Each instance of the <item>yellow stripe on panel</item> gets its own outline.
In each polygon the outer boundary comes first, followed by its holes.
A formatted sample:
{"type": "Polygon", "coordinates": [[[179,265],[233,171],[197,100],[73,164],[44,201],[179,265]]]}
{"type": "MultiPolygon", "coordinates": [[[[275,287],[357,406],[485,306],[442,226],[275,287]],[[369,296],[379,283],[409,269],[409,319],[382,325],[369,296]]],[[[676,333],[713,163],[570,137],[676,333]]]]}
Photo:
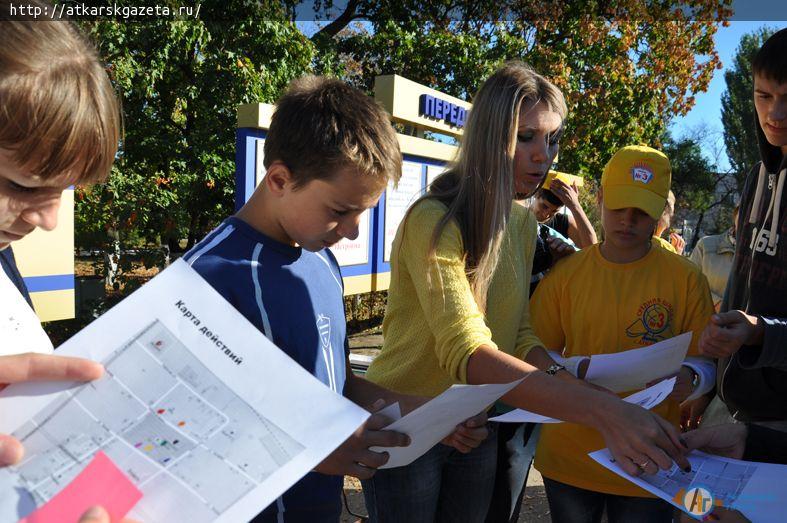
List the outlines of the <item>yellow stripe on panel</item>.
{"type": "Polygon", "coordinates": [[[344,289],[344,295],[347,296],[351,295],[371,292],[373,289],[373,275],[371,274],[343,277],[344,289]]]}
{"type": "Polygon", "coordinates": [[[374,274],[374,283],[373,290],[378,291],[388,290],[390,284],[391,272],[383,272],[374,274]]]}
{"type": "Polygon", "coordinates": [[[23,277],[74,274],[74,190],[65,190],[62,196],[62,201],[58,216],[58,226],[52,231],[46,231],[38,229],[19,241],[12,244],[18,267],[23,277]]]}
{"type": "Polygon", "coordinates": [[[35,310],[39,318],[42,322],[74,318],[75,314],[75,294],[74,290],[59,290],[55,291],[33,292],[31,296],[35,310]]]}

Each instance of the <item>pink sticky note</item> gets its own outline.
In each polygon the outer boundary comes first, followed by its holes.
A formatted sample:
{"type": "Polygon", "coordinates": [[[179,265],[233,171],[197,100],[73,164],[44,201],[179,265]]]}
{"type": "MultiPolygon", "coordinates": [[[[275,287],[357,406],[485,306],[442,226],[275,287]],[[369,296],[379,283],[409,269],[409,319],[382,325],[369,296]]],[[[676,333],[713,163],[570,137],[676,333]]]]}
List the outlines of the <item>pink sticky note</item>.
{"type": "Polygon", "coordinates": [[[99,451],[79,475],[47,503],[18,522],[21,523],[48,523],[77,522],[83,513],[92,506],[101,505],[106,509],[112,522],[120,521],[141,498],[142,494],[124,474],[103,452],[99,451]]]}

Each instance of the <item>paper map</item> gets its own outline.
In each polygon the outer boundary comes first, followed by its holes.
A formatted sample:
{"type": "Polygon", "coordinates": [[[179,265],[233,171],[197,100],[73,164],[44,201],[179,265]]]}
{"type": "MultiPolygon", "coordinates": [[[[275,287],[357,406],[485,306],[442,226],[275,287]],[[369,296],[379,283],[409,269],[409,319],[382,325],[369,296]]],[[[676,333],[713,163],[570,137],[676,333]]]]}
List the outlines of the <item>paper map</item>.
{"type": "Polygon", "coordinates": [[[99,449],[144,493],[129,516],[145,521],[194,522],[221,520],[237,521],[254,516],[340,444],[369,414],[332,392],[288,358],[219,296],[184,263],[178,262],[89,327],[94,336],[77,336],[68,342],[71,355],[101,339],[106,347],[101,358],[92,350],[92,358],[103,363],[107,372],[100,380],[45,396],[39,395],[53,384],[29,384],[4,390],[0,409],[16,418],[0,422],[0,432],[8,431],[23,442],[27,455],[21,464],[0,471],[0,521],[15,521],[47,502],[79,474],[99,449]],[[145,319],[142,329],[124,339],[118,339],[123,328],[145,319]],[[209,318],[211,328],[224,327],[222,334],[210,331],[206,325],[209,318]],[[293,410],[308,414],[292,415],[293,410]]]}
{"type": "Polygon", "coordinates": [[[708,512],[715,506],[737,509],[753,522],[764,522],[783,520],[783,501],[787,495],[787,466],[730,459],[714,456],[697,451],[687,456],[692,468],[691,472],[683,472],[675,463],[670,470],[661,470],[654,475],[644,474],[637,477],[628,475],[613,460],[607,448],[589,454],[592,459],[612,471],[665,500],[687,513],[699,516],[691,510],[697,510],[695,490],[701,488],[710,495],[705,508],[708,512]]]}

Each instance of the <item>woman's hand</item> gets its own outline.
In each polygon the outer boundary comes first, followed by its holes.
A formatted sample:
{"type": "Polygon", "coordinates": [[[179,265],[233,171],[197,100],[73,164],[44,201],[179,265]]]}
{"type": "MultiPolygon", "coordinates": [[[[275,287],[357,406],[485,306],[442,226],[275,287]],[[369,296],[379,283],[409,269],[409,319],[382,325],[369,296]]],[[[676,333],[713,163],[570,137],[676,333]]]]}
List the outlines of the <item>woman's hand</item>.
{"type": "Polygon", "coordinates": [[[681,441],[678,431],[669,423],[657,415],[638,406],[610,398],[608,403],[598,410],[599,416],[595,427],[602,435],[615,460],[624,471],[631,475],[636,476],[642,473],[654,474],[660,469],[667,470],[671,468],[673,461],[685,471],[691,471],[691,466],[684,454],[689,451],[681,441]]]}

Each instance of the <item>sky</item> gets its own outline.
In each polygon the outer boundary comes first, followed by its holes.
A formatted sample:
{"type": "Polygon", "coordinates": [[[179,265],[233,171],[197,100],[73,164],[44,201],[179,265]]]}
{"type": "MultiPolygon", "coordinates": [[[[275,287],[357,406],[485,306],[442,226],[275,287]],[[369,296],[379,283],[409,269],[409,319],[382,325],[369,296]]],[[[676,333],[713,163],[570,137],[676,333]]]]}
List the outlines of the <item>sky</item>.
{"type": "Polygon", "coordinates": [[[723,172],[729,169],[729,162],[724,150],[723,137],[723,129],[721,121],[721,97],[727,88],[724,79],[724,72],[727,68],[732,66],[732,61],[742,36],[755,31],[764,26],[780,29],[787,26],[787,22],[739,21],[732,20],[728,27],[719,26],[716,36],[716,45],[723,68],[715,71],[714,75],[707,92],[696,94],[696,102],[692,110],[685,117],[677,117],[671,122],[670,129],[675,137],[691,136],[699,129],[703,127],[707,129],[709,138],[707,142],[703,144],[703,153],[709,160],[717,162],[718,170],[723,172]]]}

